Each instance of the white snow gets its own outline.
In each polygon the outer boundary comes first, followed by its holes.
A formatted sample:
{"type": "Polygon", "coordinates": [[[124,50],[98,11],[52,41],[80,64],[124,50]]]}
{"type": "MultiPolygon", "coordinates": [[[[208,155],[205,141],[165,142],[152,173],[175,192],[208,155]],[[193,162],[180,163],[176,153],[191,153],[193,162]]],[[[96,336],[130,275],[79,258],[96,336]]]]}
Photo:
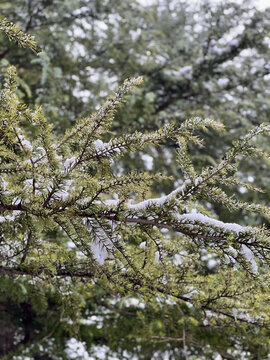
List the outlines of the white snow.
{"type": "Polygon", "coordinates": [[[108,200],[104,200],[104,204],[110,206],[117,206],[119,203],[119,199],[106,199],[108,200]]]}
{"type": "Polygon", "coordinates": [[[213,51],[219,55],[223,53],[224,53],[224,52],[226,49],[218,47],[215,45],[214,45],[212,49],[213,51]]]}
{"type": "Polygon", "coordinates": [[[27,149],[31,151],[33,150],[33,148],[30,142],[31,141],[29,141],[26,139],[25,138],[22,134],[19,134],[18,136],[20,140],[22,146],[27,149]]]}
{"type": "Polygon", "coordinates": [[[184,66],[179,69],[179,74],[182,75],[187,74],[185,73],[190,73],[192,70],[192,66],[188,65],[186,66],[184,66]]]}
{"type": "Polygon", "coordinates": [[[207,266],[210,270],[216,267],[218,263],[217,260],[213,259],[211,259],[207,262],[207,266]]]}
{"type": "Polygon", "coordinates": [[[61,190],[60,190],[54,193],[54,197],[58,197],[57,198],[62,200],[65,201],[67,200],[69,195],[67,191],[63,189],[61,190]]]}
{"type": "Polygon", "coordinates": [[[64,163],[64,167],[66,171],[72,167],[76,162],[77,159],[74,155],[73,157],[66,159],[64,163]]]}
{"type": "MultiPolygon", "coordinates": [[[[169,194],[158,198],[151,198],[135,204],[128,204],[129,209],[136,210],[142,210],[147,209],[145,208],[149,206],[156,205],[161,206],[162,205],[167,201],[178,195],[180,193],[184,196],[184,192],[187,185],[191,183],[191,182],[192,181],[188,180],[184,182],[184,183],[169,194]]],[[[199,185],[200,180],[198,180],[195,186],[199,185]]]]}
{"type": "Polygon", "coordinates": [[[259,273],[258,272],[258,267],[255,261],[253,252],[249,249],[246,245],[242,244],[242,253],[248,262],[252,263],[251,264],[252,269],[255,274],[259,273]]]}
{"type": "Polygon", "coordinates": [[[144,309],[145,308],[145,304],[140,301],[136,298],[135,297],[131,297],[131,298],[126,299],[125,298],[124,303],[126,307],[130,307],[132,306],[140,309],[144,309]]]}
{"type": "Polygon", "coordinates": [[[8,186],[8,182],[2,179],[2,185],[4,192],[6,190],[8,186]]]}
{"type": "Polygon", "coordinates": [[[24,181],[25,187],[28,188],[33,186],[33,179],[28,179],[24,181]]]}
{"type": "Polygon", "coordinates": [[[99,139],[95,141],[94,144],[95,147],[98,152],[101,151],[106,150],[107,148],[108,143],[105,143],[101,140],[99,139]]]}
{"type": "Polygon", "coordinates": [[[105,260],[107,259],[109,255],[108,252],[104,246],[98,241],[94,241],[90,243],[90,245],[93,255],[94,259],[101,265],[103,265],[105,260]]]}
{"type": "Polygon", "coordinates": [[[131,36],[132,40],[132,41],[136,41],[139,37],[141,34],[142,30],[139,28],[135,29],[137,30],[130,30],[129,32],[131,36]]]}
{"type": "Polygon", "coordinates": [[[120,153],[120,149],[116,147],[115,148],[113,147],[112,149],[112,144],[110,142],[106,143],[99,139],[97,139],[94,143],[95,148],[98,153],[102,153],[106,151],[110,150],[117,153],[120,153]]]}
{"type": "Polygon", "coordinates": [[[252,66],[258,67],[259,68],[263,68],[263,67],[265,64],[265,60],[261,58],[259,59],[257,59],[252,62],[252,66]]]}
{"type": "Polygon", "coordinates": [[[146,169],[149,171],[153,169],[153,157],[147,154],[142,154],[141,157],[144,162],[146,169]]]}
{"type": "Polygon", "coordinates": [[[239,45],[239,41],[236,39],[231,39],[233,40],[229,41],[229,45],[232,47],[237,47],[239,45]]]}
{"type": "Polygon", "coordinates": [[[252,65],[250,73],[253,74],[254,74],[259,70],[263,69],[265,65],[265,60],[263,59],[255,59],[257,60],[253,61],[251,65],[252,65]]]}
{"type": "Polygon", "coordinates": [[[9,221],[14,221],[19,214],[20,216],[20,211],[15,210],[11,212],[11,215],[0,216],[0,223],[4,222],[8,220],[9,221]]]}
{"type": "Polygon", "coordinates": [[[71,189],[74,182],[74,180],[66,180],[60,189],[53,194],[53,197],[57,197],[57,198],[62,200],[65,201],[68,199],[70,192],[71,189]]]}
{"type": "Polygon", "coordinates": [[[198,23],[194,25],[193,29],[195,33],[199,33],[203,30],[203,26],[200,24],[198,23]]]}
{"type": "Polygon", "coordinates": [[[264,37],[263,42],[263,44],[268,45],[266,46],[270,47],[270,37],[269,36],[265,36],[267,37],[264,37]]]}
{"type": "Polygon", "coordinates": [[[249,229],[248,227],[244,227],[238,224],[234,223],[225,223],[221,221],[214,219],[200,213],[196,213],[196,209],[193,209],[191,213],[183,214],[179,215],[179,214],[176,215],[178,220],[185,222],[198,222],[202,223],[206,225],[217,227],[223,230],[228,231],[232,231],[238,234],[239,233],[241,232],[249,229]]]}
{"type": "Polygon", "coordinates": [[[66,345],[65,352],[68,359],[85,360],[90,360],[93,358],[91,357],[90,357],[86,349],[86,344],[83,342],[76,340],[78,339],[72,338],[66,342],[66,345]]]}
{"type": "Polygon", "coordinates": [[[167,196],[162,196],[164,197],[149,199],[145,200],[140,202],[136,204],[128,204],[128,207],[133,210],[142,210],[146,209],[146,207],[153,205],[161,205],[167,200],[167,196]]]}
{"type": "Polygon", "coordinates": [[[141,242],[139,246],[139,248],[144,249],[145,249],[146,245],[146,241],[142,242],[141,242]]]}
{"type": "MultiPolygon", "coordinates": [[[[93,315],[86,319],[81,319],[80,322],[81,324],[88,325],[94,325],[99,329],[103,328],[104,316],[102,316],[93,315]]],[[[105,312],[103,310],[103,315],[104,315],[105,312]]]]}
{"type": "MultiPolygon", "coordinates": [[[[214,219],[200,213],[197,213],[194,208],[191,213],[183,214],[179,215],[179,214],[176,215],[177,219],[186,223],[193,222],[191,223],[199,222],[205,225],[213,226],[222,230],[227,231],[232,231],[238,234],[241,232],[246,231],[250,229],[249,227],[244,227],[238,224],[234,223],[225,223],[221,221],[214,219]]],[[[250,262],[252,269],[255,274],[258,272],[258,267],[255,261],[253,252],[245,245],[242,245],[242,253],[248,262],[250,262]]],[[[216,266],[217,261],[214,259],[208,261],[207,265],[210,269],[216,266]]],[[[226,257],[229,261],[231,260],[227,255],[226,257]]]]}
{"type": "Polygon", "coordinates": [[[174,265],[181,265],[182,263],[182,256],[180,254],[176,254],[173,256],[173,260],[172,261],[174,265]]]}
{"type": "Polygon", "coordinates": [[[229,79],[225,78],[219,78],[217,82],[218,86],[222,87],[227,85],[229,81],[229,79]]]}

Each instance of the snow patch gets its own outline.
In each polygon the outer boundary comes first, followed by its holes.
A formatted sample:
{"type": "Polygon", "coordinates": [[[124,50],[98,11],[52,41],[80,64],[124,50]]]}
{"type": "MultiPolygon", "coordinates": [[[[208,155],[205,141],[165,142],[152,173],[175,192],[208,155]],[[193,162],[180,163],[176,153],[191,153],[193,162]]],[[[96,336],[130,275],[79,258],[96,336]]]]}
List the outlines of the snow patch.
{"type": "Polygon", "coordinates": [[[120,153],[120,149],[116,147],[114,148],[112,148],[112,144],[110,142],[108,143],[104,143],[102,140],[98,139],[94,142],[94,145],[96,150],[99,154],[108,151],[114,151],[112,152],[120,153]]]}
{"type": "Polygon", "coordinates": [[[252,269],[255,274],[259,273],[258,272],[258,267],[255,261],[253,252],[249,249],[246,245],[242,244],[242,253],[248,262],[252,263],[251,264],[252,269]]]}
{"type": "Polygon", "coordinates": [[[77,159],[74,155],[73,157],[66,159],[64,163],[64,167],[67,172],[76,162],[77,159]]]}
{"type": "Polygon", "coordinates": [[[66,345],[65,352],[68,359],[88,360],[90,360],[93,358],[91,357],[90,357],[86,349],[86,344],[83,342],[76,340],[78,339],[72,338],[66,342],[66,345]]]}
{"type": "Polygon", "coordinates": [[[221,221],[214,219],[200,213],[197,213],[195,208],[190,212],[192,213],[183,214],[179,215],[179,214],[176,215],[178,220],[185,222],[199,222],[204,224],[207,225],[216,227],[226,231],[232,231],[238,234],[249,229],[248,227],[244,227],[238,224],[234,223],[225,223],[221,221]]]}
{"type": "Polygon", "coordinates": [[[229,81],[229,79],[225,78],[219,78],[217,82],[218,86],[222,87],[227,85],[229,81]]]}
{"type": "Polygon", "coordinates": [[[105,260],[107,259],[109,255],[108,252],[105,247],[101,243],[97,241],[94,241],[90,243],[91,250],[93,254],[94,259],[99,263],[97,264],[103,265],[105,260]]]}
{"type": "Polygon", "coordinates": [[[22,134],[19,134],[18,136],[20,140],[21,145],[25,148],[31,151],[33,150],[33,148],[30,142],[31,141],[29,141],[26,139],[25,138],[22,134]]]}
{"type": "Polygon", "coordinates": [[[142,154],[141,157],[147,170],[149,171],[153,169],[153,157],[147,154],[142,154]]]}
{"type": "Polygon", "coordinates": [[[236,39],[231,39],[233,40],[229,41],[229,45],[232,47],[237,47],[239,45],[239,41],[236,39]]]}
{"type": "MultiPolygon", "coordinates": [[[[184,195],[185,191],[187,185],[191,183],[191,182],[192,181],[188,180],[184,182],[184,183],[169,194],[158,198],[153,198],[145,200],[136,204],[128,204],[129,209],[136,210],[143,210],[150,206],[156,205],[159,206],[163,205],[165,202],[170,200],[174,197],[178,195],[179,193],[183,195],[184,195]]],[[[199,186],[199,182],[202,180],[198,179],[195,186],[199,186]]]]}
{"type": "Polygon", "coordinates": [[[139,246],[139,248],[144,249],[146,248],[146,241],[142,242],[141,242],[139,246]]]}
{"type": "Polygon", "coordinates": [[[145,308],[145,304],[139,301],[137,298],[133,297],[131,298],[129,298],[125,300],[124,299],[124,303],[126,307],[135,307],[140,309],[144,309],[145,308]]]}

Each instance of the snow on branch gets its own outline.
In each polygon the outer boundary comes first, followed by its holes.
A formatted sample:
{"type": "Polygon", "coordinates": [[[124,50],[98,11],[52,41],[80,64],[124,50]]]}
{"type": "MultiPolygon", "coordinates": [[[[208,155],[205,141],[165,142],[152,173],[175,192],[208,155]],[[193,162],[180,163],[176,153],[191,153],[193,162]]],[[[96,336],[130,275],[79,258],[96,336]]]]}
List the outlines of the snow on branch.
{"type": "Polygon", "coordinates": [[[34,52],[38,52],[38,48],[37,43],[34,37],[30,35],[25,33],[18,25],[11,22],[6,19],[6,18],[2,17],[1,19],[0,17],[0,31],[4,32],[4,33],[8,36],[9,40],[16,42],[20,47],[25,47],[30,49],[34,52]]]}
{"type": "Polygon", "coordinates": [[[217,202],[231,209],[241,209],[269,216],[264,206],[251,205],[229,198],[222,185],[240,184],[236,176],[237,157],[266,156],[254,146],[254,137],[258,135],[269,135],[270,125],[262,124],[234,143],[217,165],[198,171],[192,162],[187,146],[189,142],[202,147],[202,140],[194,134],[194,130],[211,127],[219,131],[223,128],[221,124],[210,119],[190,118],[178,127],[169,124],[154,132],[144,133],[137,132],[112,137],[106,142],[102,140],[113,120],[115,113],[133,87],[141,83],[141,78],[127,80],[94,114],[81,120],[60,139],[55,136],[52,126],[47,122],[41,107],[33,110],[21,105],[16,94],[16,74],[12,67],[2,91],[0,101],[0,134],[1,138],[0,183],[0,199],[1,249],[11,255],[3,260],[3,273],[32,274],[35,268],[37,274],[42,273],[50,279],[54,276],[95,276],[106,277],[116,286],[137,287],[151,292],[170,293],[172,283],[174,296],[185,301],[197,301],[203,306],[208,296],[204,290],[206,282],[211,287],[211,277],[202,279],[201,291],[192,291],[192,298],[186,298],[182,295],[190,291],[192,279],[202,267],[202,260],[194,253],[204,251],[212,252],[217,260],[212,270],[217,279],[221,270],[227,274],[233,267],[240,269],[251,279],[261,277],[261,265],[269,267],[269,236],[266,229],[219,221],[204,205],[206,198],[210,205],[217,202]],[[166,195],[154,197],[151,193],[151,183],[155,180],[162,181],[169,178],[161,174],[150,174],[139,172],[129,172],[123,175],[115,174],[110,160],[120,158],[128,152],[142,151],[146,146],[159,144],[169,138],[175,143],[177,160],[184,176],[182,184],[166,195]],[[24,130],[26,120],[36,129],[35,136],[24,130]],[[49,232],[55,232],[57,240],[48,237],[49,232]],[[16,251],[10,252],[10,247],[16,240],[16,251]],[[55,253],[59,254],[59,261],[55,262],[55,253]],[[87,267],[91,263],[91,272],[87,267]]]}

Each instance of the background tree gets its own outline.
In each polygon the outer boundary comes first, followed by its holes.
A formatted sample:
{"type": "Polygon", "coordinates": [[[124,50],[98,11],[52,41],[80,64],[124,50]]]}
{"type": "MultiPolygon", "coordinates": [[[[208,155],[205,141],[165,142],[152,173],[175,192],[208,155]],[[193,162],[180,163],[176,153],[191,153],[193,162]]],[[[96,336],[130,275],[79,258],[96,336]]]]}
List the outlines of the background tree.
{"type": "MultiPolygon", "coordinates": [[[[15,1],[2,4],[3,12],[8,18],[35,34],[43,50],[38,59],[33,59],[26,51],[19,53],[15,46],[12,50],[4,43],[2,57],[21,69],[21,90],[27,103],[42,103],[51,120],[60,132],[71,125],[78,116],[83,116],[94,110],[102,101],[111,89],[128,77],[144,75],[144,85],[134,93],[127,108],[118,113],[113,128],[117,133],[127,126],[131,129],[156,129],[171,118],[180,123],[189,116],[211,117],[224,123],[228,130],[228,137],[218,136],[210,131],[206,136],[208,147],[198,150],[191,148],[196,166],[215,165],[217,160],[231,142],[253,126],[268,120],[269,74],[269,10],[260,11],[255,8],[252,1],[218,3],[214,5],[206,0],[200,6],[184,2],[156,1],[149,7],[135,1],[130,2],[118,1],[113,4],[101,1],[48,1],[15,1]]],[[[162,171],[169,175],[179,176],[179,168],[173,158],[174,150],[169,142],[164,150],[149,148],[148,155],[163,160],[160,162],[144,156],[137,156],[121,164],[128,169],[144,166],[146,170],[152,167],[154,171],[162,171]]],[[[258,186],[268,186],[264,163],[256,162],[254,172],[250,172],[251,164],[246,161],[247,181],[253,182],[255,177],[258,186]]],[[[231,215],[215,204],[215,211],[222,220],[232,221],[231,215]]],[[[253,199],[239,186],[233,191],[244,200],[256,201],[257,194],[253,199]]],[[[168,182],[165,187],[156,186],[157,194],[167,189],[168,182]]],[[[258,200],[268,202],[267,194],[263,194],[258,200]]],[[[264,221],[257,217],[249,220],[258,223],[264,221]]],[[[243,219],[245,214],[241,212],[237,215],[243,219]]]]}
{"type": "MultiPolygon", "coordinates": [[[[72,123],[77,115],[85,113],[96,106],[108,91],[108,86],[105,82],[108,75],[116,81],[138,73],[145,74],[145,85],[133,93],[126,108],[118,112],[114,127],[115,131],[119,131],[128,122],[131,130],[144,128],[155,129],[165,123],[167,118],[173,116],[180,122],[189,115],[213,115],[217,118],[226,114],[226,127],[236,128],[236,121],[241,123],[240,132],[243,128],[243,113],[248,120],[244,122],[247,127],[254,121],[267,115],[267,108],[259,106],[259,98],[267,104],[265,87],[268,77],[250,76],[252,61],[241,50],[256,47],[258,53],[252,52],[259,60],[265,58],[268,50],[266,37],[268,29],[267,10],[264,14],[229,4],[223,7],[211,8],[206,4],[201,10],[189,8],[184,4],[173,10],[173,4],[161,4],[145,9],[134,2],[128,5],[117,3],[117,8],[101,6],[101,1],[91,8],[91,14],[74,2],[48,3],[45,8],[32,17],[32,31],[37,33],[41,47],[45,48],[46,40],[46,53],[40,54],[40,68],[36,67],[35,77],[26,55],[18,57],[18,49],[6,53],[3,58],[24,68],[19,77],[21,94],[28,103],[44,103],[47,112],[59,131],[72,123]],[[206,65],[201,67],[195,77],[193,68],[185,68],[191,64],[194,67],[200,59],[204,41],[208,35],[209,29],[204,22],[201,29],[195,26],[199,19],[207,18],[208,13],[213,23],[214,40],[222,39],[215,45],[211,34],[205,58],[206,65]],[[244,21],[248,26],[249,18],[254,15],[257,19],[256,26],[243,28],[239,35],[228,37],[230,30],[244,21]],[[59,27],[53,14],[62,15],[61,27],[68,18],[70,28],[74,31],[75,36],[59,27]],[[242,60],[241,75],[245,77],[247,85],[242,93],[237,87],[241,85],[237,62],[242,60]],[[50,27],[36,25],[40,21],[51,14],[52,18],[50,27]],[[225,86],[225,77],[235,81],[235,89],[225,86]],[[48,33],[53,31],[58,39],[57,43],[48,33]],[[70,57],[69,48],[74,48],[78,51],[70,57]],[[37,77],[42,75],[44,83],[37,84],[37,77]],[[250,41],[241,42],[240,38],[245,35],[250,41]],[[55,109],[61,104],[60,114],[56,115],[55,109]],[[163,61],[161,57],[168,53],[169,60],[163,61]],[[65,13],[60,6],[71,6],[65,13]],[[85,77],[87,73],[96,75],[92,78],[85,77]],[[63,57],[71,66],[64,66],[63,57]],[[187,85],[187,96],[183,96],[185,87],[187,85]],[[49,47],[48,42],[51,37],[54,40],[49,47]],[[68,46],[67,33],[72,44],[68,46]],[[253,86],[257,87],[255,98],[253,86]],[[228,43],[232,40],[240,41],[241,46],[235,41],[228,43]],[[88,22],[79,20],[86,17],[88,22]],[[91,88],[91,93],[83,92],[91,88]],[[83,28],[83,32],[79,32],[78,28],[83,28]],[[188,50],[185,56],[183,48],[188,50]],[[75,82],[77,90],[73,92],[75,82]],[[232,58],[233,63],[226,63],[232,58]],[[104,37],[101,42],[101,31],[104,37]],[[74,9],[75,15],[70,15],[74,9]],[[137,30],[139,23],[141,31],[137,30]],[[83,52],[83,46],[88,50],[83,52]],[[167,95],[169,102],[165,103],[167,95]],[[82,95],[86,96],[82,102],[82,95]],[[224,97],[227,101],[222,103],[224,97]]],[[[226,137],[211,133],[206,134],[210,150],[200,150],[199,155],[193,145],[189,145],[198,170],[204,164],[216,165],[216,161],[233,136],[238,136],[238,131],[226,137]]],[[[150,336],[156,336],[156,331],[161,326],[160,319],[162,311],[154,301],[148,311],[149,316],[141,315],[139,322],[135,316],[137,327],[129,327],[134,342],[126,341],[121,349],[136,349],[142,323],[150,332],[150,336]]],[[[210,336],[217,348],[229,348],[239,341],[242,347],[252,348],[253,353],[257,356],[256,344],[251,344],[248,337],[238,330],[236,334],[225,336],[227,343],[220,345],[224,339],[224,333],[219,337],[216,331],[210,335],[206,331],[199,343],[209,343],[210,336]]],[[[25,27],[25,9],[30,14],[46,2],[29,2],[27,7],[23,8],[25,3],[18,1],[16,8],[6,2],[5,12],[25,27]]],[[[94,313],[104,310],[104,300],[113,295],[96,288],[89,298],[78,296],[92,308],[94,313]]],[[[171,340],[173,350],[175,342],[164,335],[164,343],[152,343],[162,341],[161,334],[158,340],[145,341],[144,352],[149,358],[160,348],[164,350],[171,340]]],[[[94,340],[101,336],[115,350],[119,351],[119,338],[105,331],[107,326],[103,325],[104,333],[92,325],[90,330],[95,333],[94,340]]],[[[166,174],[175,174],[178,180],[182,174],[180,167],[173,160],[161,168],[159,162],[154,161],[154,168],[166,174]]],[[[138,165],[142,166],[145,158],[140,151],[132,162],[127,154],[125,161],[114,165],[119,169],[123,167],[133,168],[138,165]]],[[[174,144],[168,141],[166,149],[149,147],[149,154],[154,155],[158,149],[159,158],[174,156],[174,144]]],[[[248,164],[249,178],[256,172],[259,176],[258,183],[265,182],[265,175],[260,171],[265,165],[257,162],[252,172],[250,159],[242,165],[248,164]]],[[[127,331],[126,319],[135,317],[129,314],[123,314],[113,322],[127,331]]],[[[159,183],[155,188],[156,195],[161,188],[166,194],[173,189],[173,183],[166,181],[164,187],[159,183]]],[[[53,295],[46,301],[52,309],[57,309],[54,315],[61,317],[57,307],[57,296],[53,295]]],[[[172,321],[166,323],[176,329],[170,329],[171,338],[179,338],[179,325],[172,321]]],[[[216,213],[224,219],[231,221],[229,212],[223,212],[219,205],[213,204],[216,213]]],[[[44,325],[44,316],[40,315],[36,318],[38,330],[44,325]]],[[[35,303],[33,293],[28,289],[26,304],[30,302],[35,303]]],[[[25,325],[30,323],[31,313],[26,316],[27,305],[24,306],[25,325]]],[[[207,258],[203,261],[206,273],[209,273],[209,262],[207,258]]],[[[118,301],[115,311],[126,306],[124,302],[118,301]]],[[[255,218],[249,215],[245,220],[247,224],[253,222],[255,218]]],[[[64,347],[63,332],[57,339],[64,347]]],[[[173,304],[171,313],[173,319],[177,310],[173,304]]],[[[47,319],[50,332],[55,324],[47,319]]],[[[108,324],[112,324],[113,314],[109,315],[108,324]]],[[[14,305],[14,314],[16,319],[18,308],[14,305]]],[[[180,351],[181,346],[175,346],[176,353],[180,351]]],[[[89,335],[84,337],[90,346],[89,335]]],[[[204,355],[209,356],[205,347],[203,347],[204,355]]],[[[245,193],[244,197],[250,197],[249,193],[245,193]]],[[[105,301],[107,308],[112,306],[105,301]]],[[[3,68],[8,64],[4,60],[3,68]]],[[[246,210],[240,210],[244,216],[246,210]]],[[[135,350],[141,355],[141,349],[135,350]]],[[[253,66],[261,66],[259,62],[253,66]]],[[[237,188],[243,190],[238,183],[237,188]]],[[[33,334],[33,326],[29,332],[33,334]]],[[[255,335],[251,331],[251,339],[255,335]]],[[[52,231],[52,238],[56,236],[52,231]]],[[[231,326],[229,332],[233,332],[231,326]]]]}

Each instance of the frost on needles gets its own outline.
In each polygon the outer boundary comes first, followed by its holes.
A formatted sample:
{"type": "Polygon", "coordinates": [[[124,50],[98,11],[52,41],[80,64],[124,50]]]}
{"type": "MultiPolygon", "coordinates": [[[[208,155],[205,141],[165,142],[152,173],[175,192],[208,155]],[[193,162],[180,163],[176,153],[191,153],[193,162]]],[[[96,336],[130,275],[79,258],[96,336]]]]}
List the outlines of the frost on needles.
{"type": "Polygon", "coordinates": [[[74,278],[74,284],[82,278],[98,283],[104,278],[108,280],[116,293],[136,293],[149,296],[166,296],[172,299],[185,302],[204,311],[208,321],[229,321],[235,319],[265,326],[269,326],[269,316],[262,305],[266,296],[264,290],[269,282],[265,270],[269,265],[269,233],[263,228],[224,222],[214,218],[209,204],[218,202],[232,211],[257,212],[269,220],[269,209],[262,205],[243,203],[228,195],[224,190],[232,185],[246,186],[250,191],[256,190],[236,177],[238,157],[266,156],[254,146],[253,139],[259,134],[268,135],[270,128],[265,123],[252,130],[244,137],[235,142],[216,166],[197,171],[193,165],[187,146],[189,142],[202,147],[203,141],[193,133],[198,129],[205,130],[209,127],[221,132],[223,126],[214,120],[195,118],[186,120],[178,127],[169,123],[155,132],[135,132],[121,136],[112,136],[108,142],[104,140],[116,112],[133,88],[141,83],[141,78],[129,79],[93,114],[80,120],[59,139],[54,133],[53,127],[45,118],[41,107],[31,109],[20,103],[16,93],[16,72],[14,67],[10,67],[1,93],[0,109],[0,200],[1,274],[12,276],[24,276],[31,281],[60,282],[66,278],[74,278]],[[150,191],[152,181],[168,180],[164,175],[133,171],[119,176],[113,173],[113,163],[127,153],[142,151],[150,145],[159,147],[169,137],[177,146],[177,160],[180,168],[178,181],[183,184],[162,197],[144,197],[150,191]],[[201,258],[203,251],[212,254],[215,260],[215,269],[204,276],[201,258]],[[60,236],[52,239],[48,235],[53,230],[60,236]],[[258,297],[255,308],[251,306],[258,297]]]}

